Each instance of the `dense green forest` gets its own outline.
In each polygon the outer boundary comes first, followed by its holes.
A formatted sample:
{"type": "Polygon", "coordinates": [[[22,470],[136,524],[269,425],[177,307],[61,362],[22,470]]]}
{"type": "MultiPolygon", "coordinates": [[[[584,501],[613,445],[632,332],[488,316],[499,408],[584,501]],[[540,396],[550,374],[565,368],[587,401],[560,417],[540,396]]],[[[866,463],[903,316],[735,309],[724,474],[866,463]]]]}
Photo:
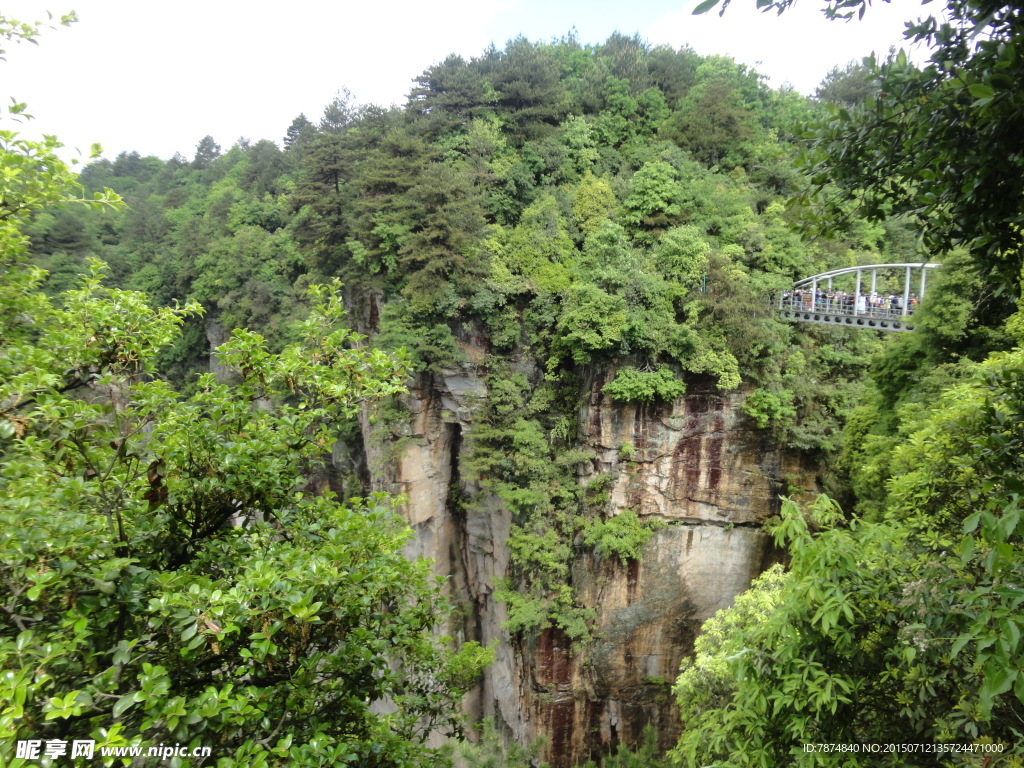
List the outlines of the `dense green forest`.
{"type": "MultiPolygon", "coordinates": [[[[160,361],[170,378],[184,382],[209,364],[208,326],[257,328],[274,346],[290,341],[290,323],[305,311],[305,286],[340,276],[352,321],[382,349],[408,349],[414,370],[425,376],[460,365],[471,347],[484,351],[490,386],[486,412],[468,436],[474,447],[471,471],[516,512],[512,546],[518,574],[503,587],[514,631],[532,632],[553,622],[574,637],[587,636],[587,616],[576,605],[566,577],[576,535],[600,540],[607,525],[626,526],[628,515],[605,520],[607,500],[593,484],[586,495],[578,482],[577,408],[595,371],[614,372],[602,391],[618,402],[656,403],[677,399],[693,377],[709,377],[721,390],[749,389],[748,413],[789,446],[824,457],[839,451],[844,415],[861,401],[869,357],[882,343],[871,335],[798,328],[775,317],[768,300],[798,277],[838,266],[920,259],[913,229],[897,219],[874,224],[853,218],[842,236],[808,245],[790,227],[784,201],[807,184],[793,168],[794,133],[819,107],[794,92],[769,90],[758,75],[727,59],[646,46],[640,39],[617,35],[598,46],[584,46],[572,39],[537,45],[521,38],[470,61],[452,57],[421,74],[404,109],[355,108],[344,94],[329,104],[317,126],[301,115],[288,127],[281,150],[270,140],[238,143],[223,154],[213,137],[202,139],[192,160],[145,158],[132,154],[90,164],[80,178],[89,191],[111,188],[129,203],[124,210],[96,213],[69,209],[37,216],[29,230],[37,262],[50,271],[48,285],[55,294],[73,284],[89,255],[108,263],[113,285],[143,292],[160,306],[193,298],[206,308],[160,361]],[[525,357],[538,361],[544,375],[531,381],[509,364],[525,357]]],[[[405,420],[392,403],[379,424],[400,440],[405,420]]],[[[846,479],[828,478],[835,493],[841,493],[846,479]]],[[[837,70],[835,82],[859,75],[837,70]]],[[[612,538],[643,538],[642,530],[612,538]]]]}
{"type": "MultiPolygon", "coordinates": [[[[582,486],[578,412],[595,381],[613,402],[660,407],[698,384],[744,393],[744,411],[767,438],[818,463],[825,496],[807,510],[787,501],[771,532],[790,557],[710,623],[675,687],[685,733],[672,757],[657,757],[651,744],[607,758],[606,765],[641,766],[676,759],[687,765],[984,765],[982,752],[865,755],[804,752],[810,742],[1023,745],[1021,494],[1021,335],[1016,244],[955,216],[960,201],[920,168],[884,165],[899,188],[876,186],[852,164],[880,150],[858,133],[890,92],[915,104],[928,80],[903,59],[834,69],[813,98],[767,87],[759,74],[733,62],[616,34],[603,43],[513,41],[468,60],[453,55],[421,73],[402,108],[359,106],[343,91],[315,122],[300,114],[278,142],[203,138],[191,159],[120,154],[71,174],[46,147],[4,133],[4,165],[38,181],[12,183],[4,199],[3,416],[3,658],[10,704],[0,715],[4,738],[63,738],[117,722],[106,743],[216,743],[230,755],[217,765],[414,765],[442,758],[421,745],[425,723],[458,731],[455,705],[488,657],[471,643],[457,651],[429,634],[444,606],[425,566],[400,557],[406,534],[382,496],[340,505],[304,486],[333,440],[354,438],[353,414],[367,406],[378,441],[394,447],[409,436],[402,387],[471,363],[486,374],[487,394],[466,437],[479,496],[452,500],[466,506],[496,495],[512,511],[511,572],[498,587],[513,638],[556,626],[585,654],[594,616],[576,600],[569,564],[584,549],[637,560],[653,523],[610,506],[607,475],[582,486]],[[911,334],[890,335],[783,322],[770,301],[798,278],[841,266],[942,260],[911,334]],[[211,346],[230,340],[217,354],[228,376],[209,375],[211,346]],[[76,183],[93,206],[60,204],[76,183]],[[386,697],[398,711],[379,718],[368,703],[386,697]],[[827,154],[844,141],[857,152],[827,154]]],[[[1000,108],[1016,95],[962,74],[968,109],[1000,108]]],[[[333,488],[344,498],[366,495],[357,472],[333,488]]],[[[488,765],[488,740],[462,758],[488,765]]]]}

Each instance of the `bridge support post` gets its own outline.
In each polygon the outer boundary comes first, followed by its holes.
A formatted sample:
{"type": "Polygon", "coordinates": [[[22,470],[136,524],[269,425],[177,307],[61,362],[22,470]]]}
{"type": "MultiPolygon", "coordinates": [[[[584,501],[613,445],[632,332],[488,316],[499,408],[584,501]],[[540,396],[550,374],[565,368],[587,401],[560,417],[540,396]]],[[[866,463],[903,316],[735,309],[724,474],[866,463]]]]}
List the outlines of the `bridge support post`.
{"type": "Polygon", "coordinates": [[[860,313],[861,293],[861,288],[862,272],[858,269],[856,273],[856,282],[854,304],[854,316],[856,316],[860,313]]]}
{"type": "Polygon", "coordinates": [[[905,316],[908,314],[908,308],[910,292],[911,278],[912,267],[908,265],[906,269],[905,280],[905,288],[902,309],[902,315],[905,316]]]}
{"type": "Polygon", "coordinates": [[[919,295],[919,301],[923,301],[925,293],[926,281],[926,276],[927,268],[923,263],[921,266],[921,275],[919,295]]]}

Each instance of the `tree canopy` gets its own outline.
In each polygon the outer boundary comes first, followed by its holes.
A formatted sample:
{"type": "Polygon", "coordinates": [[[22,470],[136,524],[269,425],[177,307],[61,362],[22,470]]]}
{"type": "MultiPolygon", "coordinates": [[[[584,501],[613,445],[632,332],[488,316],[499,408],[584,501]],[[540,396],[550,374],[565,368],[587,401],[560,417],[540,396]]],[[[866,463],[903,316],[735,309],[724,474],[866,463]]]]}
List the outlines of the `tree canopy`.
{"type": "Polygon", "coordinates": [[[946,392],[938,406],[893,454],[896,465],[883,517],[845,521],[835,504],[823,497],[806,517],[789,501],[774,535],[793,555],[788,572],[764,575],[749,593],[708,623],[693,662],[685,665],[676,690],[686,729],[676,752],[686,765],[972,765],[1005,753],[1020,755],[1020,713],[1024,704],[1020,607],[1024,604],[1021,499],[1021,381],[1024,352],[1019,348],[978,365],[969,379],[946,392]],[[876,751],[806,752],[804,744],[888,745],[876,751]]]}
{"type": "MultiPolygon", "coordinates": [[[[98,749],[172,744],[213,749],[209,758],[174,759],[180,765],[396,766],[435,765],[436,755],[424,742],[432,729],[458,729],[458,699],[475,679],[488,654],[470,643],[456,653],[433,631],[446,606],[427,562],[406,560],[401,551],[410,533],[384,494],[342,503],[314,489],[308,478],[362,403],[402,391],[406,368],[402,359],[365,346],[360,336],[345,328],[338,286],[311,287],[308,316],[295,328],[295,342],[272,354],[261,335],[239,329],[217,352],[230,378],[205,374],[185,396],[158,375],[156,357],[177,339],[183,321],[203,311],[195,300],[154,310],[140,293],[104,287],[102,266],[93,260],[75,287],[52,299],[40,290],[46,273],[26,262],[29,239],[20,231],[53,205],[80,202],[77,178],[58,156],[56,139],[34,142],[6,130],[0,133],[0,573],[1,761],[15,766],[14,741],[93,739],[98,749]]],[[[191,170],[208,174],[218,161],[214,140],[203,139],[191,170]]],[[[89,199],[93,206],[120,207],[120,199],[108,190],[89,199]]],[[[36,28],[2,23],[0,30],[29,38],[36,28]]]]}
{"type": "MultiPolygon", "coordinates": [[[[62,165],[34,166],[13,142],[5,161],[45,174],[37,203],[10,213],[10,240],[49,276],[12,260],[5,283],[11,381],[21,388],[5,404],[5,513],[11,521],[47,512],[27,553],[10,555],[8,606],[24,626],[4,637],[27,692],[19,717],[54,730],[113,719],[126,740],[200,742],[213,732],[237,762],[423,763],[422,727],[451,722],[452,704],[487,655],[471,644],[454,659],[428,632],[439,599],[424,566],[399,559],[405,535],[380,497],[340,504],[312,492],[324,450],[341,434],[355,465],[380,446],[384,465],[419,435],[401,399],[388,399],[358,430],[345,422],[355,407],[397,391],[408,372],[426,392],[454,374],[487,384],[470,417],[459,412],[448,504],[454,515],[502,503],[510,514],[509,568],[493,589],[506,606],[511,642],[525,648],[539,632],[556,633],[585,655],[597,612],[579,600],[573,575],[584,556],[626,568],[640,557],[656,523],[642,508],[616,508],[610,489],[653,458],[648,445],[617,440],[596,453],[579,416],[597,404],[633,412],[635,424],[665,417],[693,390],[740,402],[749,429],[820,464],[823,483],[849,506],[843,516],[825,502],[815,524],[787,506],[778,541],[793,551],[789,575],[773,572],[708,631],[678,687],[688,730],[678,754],[784,764],[800,739],[840,732],[856,738],[1010,739],[1017,703],[1016,547],[1013,474],[1016,357],[981,365],[988,354],[1014,344],[1014,309],[976,269],[1002,274],[1015,257],[1006,241],[996,250],[943,218],[990,193],[953,186],[942,160],[960,130],[987,128],[1016,97],[950,79],[936,89],[902,60],[833,72],[815,100],[767,87],[759,74],[730,60],[614,35],[602,44],[516,39],[472,57],[450,56],[420,74],[404,108],[360,107],[342,90],[319,118],[296,117],[282,143],[202,139],[193,159],[121,155],[89,164],[78,179],[91,194],[110,186],[130,204],[124,209],[43,206],[62,199],[62,165]],[[917,316],[918,331],[901,339],[781,322],[768,301],[798,278],[835,267],[933,259],[917,238],[916,216],[940,250],[958,242],[917,316]],[[826,215],[809,221],[833,237],[801,240],[793,233],[792,197],[818,200],[826,215]],[[384,349],[408,351],[405,366],[341,327],[343,302],[355,327],[384,349]],[[927,607],[933,580],[955,618],[927,607]],[[957,125],[935,128],[949,102],[962,106],[957,125]],[[230,381],[205,373],[222,336],[229,339],[213,359],[230,381]],[[61,673],[30,680],[38,662],[61,673]],[[47,657],[44,642],[75,652],[47,657]],[[917,459],[891,449],[912,443],[917,459]]],[[[958,169],[983,186],[995,151],[967,142],[958,169]]],[[[343,497],[367,495],[369,469],[330,480],[343,497]]]]}
{"type": "MultiPolygon", "coordinates": [[[[942,14],[928,15],[906,25],[905,39],[930,48],[931,56],[923,67],[914,66],[903,51],[882,61],[864,60],[877,92],[856,105],[838,106],[809,130],[812,146],[803,163],[813,182],[806,199],[817,207],[816,223],[837,222],[846,216],[850,199],[868,217],[877,220],[896,214],[913,215],[932,253],[948,252],[957,246],[970,247],[979,270],[1012,294],[1018,292],[1024,237],[1019,201],[1024,193],[1024,136],[1019,129],[1024,110],[1024,96],[1018,86],[1024,76],[1021,55],[1024,5],[993,0],[947,0],[942,14]]],[[[868,0],[836,0],[825,4],[825,13],[835,19],[868,13],[868,0]]],[[[757,7],[784,12],[793,0],[764,0],[757,7]]],[[[694,12],[704,12],[719,4],[719,0],[706,0],[694,12]]]]}
{"type": "MultiPolygon", "coordinates": [[[[743,411],[793,449],[823,456],[840,449],[843,413],[861,389],[869,353],[881,343],[870,335],[850,333],[827,339],[820,330],[783,323],[770,309],[769,298],[801,275],[859,263],[911,260],[919,254],[907,224],[894,219],[875,227],[856,217],[830,242],[802,242],[792,233],[783,200],[806,184],[792,169],[797,122],[821,107],[791,91],[772,91],[757,73],[724,57],[702,57],[687,48],[652,47],[635,37],[618,35],[588,46],[571,37],[539,44],[520,38],[471,58],[451,56],[421,74],[404,109],[357,106],[343,90],[319,119],[295,118],[281,150],[268,141],[242,142],[221,151],[212,137],[202,140],[196,160],[147,158],[131,153],[89,164],[80,178],[90,190],[110,186],[130,203],[126,212],[39,214],[28,223],[33,260],[51,272],[43,288],[53,296],[74,285],[92,255],[109,264],[110,286],[146,292],[158,307],[195,298],[206,314],[184,318],[181,332],[159,353],[158,368],[191,395],[208,365],[211,346],[232,326],[258,327],[272,354],[299,340],[293,323],[308,311],[307,286],[341,277],[352,323],[386,349],[406,348],[415,374],[426,378],[469,365],[495,386],[465,439],[477,493],[470,505],[493,493],[515,509],[516,543],[508,588],[501,590],[517,637],[558,626],[581,641],[588,637],[587,610],[576,603],[568,563],[601,539],[587,533],[615,513],[600,493],[587,494],[579,479],[596,458],[581,449],[577,410],[592,390],[613,401],[650,409],[669,408],[692,384],[751,393],[743,411]],[[531,359],[536,365],[526,377],[508,375],[507,358],[531,359]]],[[[372,439],[401,441],[407,437],[392,403],[372,439]]],[[[334,489],[365,487],[367,480],[353,472],[334,489]]]]}
{"type": "MultiPolygon", "coordinates": [[[[847,421],[844,457],[860,515],[845,514],[826,497],[804,513],[788,501],[774,533],[793,558],[788,572],[770,572],[732,607],[709,621],[693,662],[684,666],[676,690],[686,727],[675,753],[685,765],[981,765],[1020,762],[1024,701],[1020,609],[1024,601],[1024,528],[1021,523],[1021,315],[1010,296],[1021,288],[1019,101],[1017,53],[1021,9],[1003,4],[951,2],[943,18],[930,17],[908,25],[907,38],[931,45],[932,60],[919,70],[901,53],[833,76],[820,93],[836,102],[806,133],[811,187],[802,199],[819,205],[812,223],[839,226],[855,210],[877,221],[897,213],[913,216],[932,250],[946,254],[940,294],[946,299],[921,313],[921,329],[877,356],[867,396],[847,421]],[[861,83],[865,71],[878,93],[849,99],[836,86],[851,74],[861,83]],[[830,753],[806,744],[851,745],[830,753]]],[[[867,3],[845,0],[826,6],[830,16],[864,15],[867,3]]],[[[790,1],[757,3],[784,12],[790,1]]],[[[697,8],[701,13],[718,4],[710,0],[697,8]]]]}

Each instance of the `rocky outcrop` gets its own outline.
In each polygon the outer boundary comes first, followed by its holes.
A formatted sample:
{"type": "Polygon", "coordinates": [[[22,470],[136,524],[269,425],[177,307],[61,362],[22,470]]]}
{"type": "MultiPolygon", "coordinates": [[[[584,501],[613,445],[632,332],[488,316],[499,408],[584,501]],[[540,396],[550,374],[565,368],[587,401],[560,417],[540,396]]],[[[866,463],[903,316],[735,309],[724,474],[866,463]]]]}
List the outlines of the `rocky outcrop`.
{"type": "Polygon", "coordinates": [[[599,456],[599,471],[620,471],[613,497],[616,507],[632,509],[640,515],[657,515],[667,520],[739,525],[759,524],[777,511],[784,480],[799,487],[813,487],[813,479],[799,461],[782,450],[741,411],[745,396],[742,392],[719,393],[709,382],[700,382],[672,405],[617,406],[599,391],[606,379],[598,378],[592,384],[589,402],[583,413],[587,427],[587,442],[599,456]],[[622,466],[623,445],[630,446],[631,459],[622,466]]]}
{"type": "Polygon", "coordinates": [[[641,560],[624,566],[617,559],[584,553],[572,564],[572,579],[580,602],[597,611],[594,639],[583,648],[572,649],[565,635],[552,627],[531,640],[514,641],[502,627],[506,610],[493,596],[495,580],[508,574],[510,515],[496,498],[465,506],[457,501],[478,491],[465,477],[466,435],[487,389],[471,364],[462,369],[419,381],[405,400],[411,414],[408,432],[398,444],[366,444],[377,488],[408,495],[404,511],[415,533],[407,554],[432,558],[438,573],[448,578],[453,597],[463,608],[459,625],[451,628],[459,637],[487,644],[497,641],[496,660],[464,705],[474,717],[492,717],[508,737],[526,745],[544,736],[545,758],[555,766],[569,766],[625,743],[637,743],[645,725],[654,724],[667,748],[679,730],[669,688],[703,621],[730,602],[761,571],[779,557],[759,525],[778,510],[778,496],[784,485],[814,489],[814,474],[776,445],[742,413],[743,393],[720,393],[709,383],[691,382],[691,392],[670,405],[621,406],[601,394],[602,379],[594,380],[579,420],[584,429],[582,440],[597,458],[580,478],[584,484],[603,474],[611,474],[614,511],[632,510],[642,517],[664,522],[646,546],[641,560]]]}

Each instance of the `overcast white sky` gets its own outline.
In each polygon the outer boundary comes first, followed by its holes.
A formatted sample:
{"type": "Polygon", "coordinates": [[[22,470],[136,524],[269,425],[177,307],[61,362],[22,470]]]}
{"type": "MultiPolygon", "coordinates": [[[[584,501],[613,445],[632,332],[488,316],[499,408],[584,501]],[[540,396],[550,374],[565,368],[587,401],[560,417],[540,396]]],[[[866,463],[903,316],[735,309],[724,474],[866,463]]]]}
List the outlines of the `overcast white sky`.
{"type": "Polygon", "coordinates": [[[92,142],[101,142],[108,158],[126,149],[168,158],[177,151],[191,159],[197,141],[208,133],[226,148],[240,137],[280,141],[292,119],[302,111],[315,122],[338,89],[347,86],[361,103],[402,104],[415,76],[453,51],[472,58],[492,42],[499,46],[520,33],[535,41],[560,37],[575,27],[582,43],[601,42],[614,31],[639,35],[653,44],[688,45],[701,54],[725,53],[767,75],[773,85],[789,84],[809,94],[832,67],[901,44],[903,22],[922,13],[918,4],[876,4],[861,22],[828,22],[821,17],[819,0],[803,0],[781,18],[754,12],[754,0],[734,0],[724,17],[690,15],[698,0],[436,0],[337,1],[281,0],[66,0],[65,6],[39,0],[6,0],[2,13],[26,21],[76,9],[80,23],[44,33],[39,45],[12,45],[0,70],[0,101],[26,101],[37,120],[20,128],[4,118],[3,128],[56,134],[67,145],[87,150],[92,142]]]}

